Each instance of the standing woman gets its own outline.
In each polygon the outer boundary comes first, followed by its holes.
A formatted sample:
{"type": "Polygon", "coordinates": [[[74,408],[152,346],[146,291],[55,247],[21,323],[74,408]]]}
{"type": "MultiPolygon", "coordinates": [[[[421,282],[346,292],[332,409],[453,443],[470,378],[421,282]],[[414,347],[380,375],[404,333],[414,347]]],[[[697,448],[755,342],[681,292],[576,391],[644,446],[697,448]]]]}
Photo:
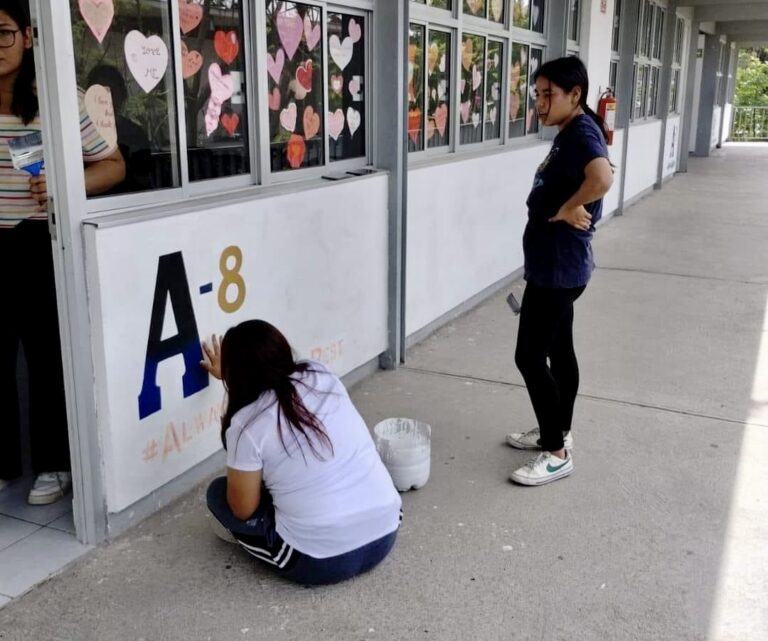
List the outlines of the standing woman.
{"type": "Polygon", "coordinates": [[[535,74],[536,107],[541,124],[558,127],[559,131],[547,157],[537,170],[533,187],[528,199],[528,220],[523,239],[526,287],[522,303],[515,361],[525,381],[539,426],[527,432],[508,434],[507,443],[515,448],[542,451],[533,460],[511,474],[511,481],[528,486],[542,485],[567,476],[573,472],[571,423],[579,382],[579,372],[573,342],[573,304],[584,291],[594,268],[591,241],[595,225],[602,216],[602,199],[613,183],[613,172],[609,161],[603,122],[587,105],[589,83],[586,68],[576,56],[547,61],[535,74]]]}
{"type": "MultiPolygon", "coordinates": [[[[65,495],[71,486],[69,451],[60,341],[51,244],[46,215],[47,193],[45,175],[34,177],[13,167],[8,144],[11,138],[41,132],[38,106],[29,12],[26,0],[0,0],[0,272],[2,276],[2,310],[0,314],[0,406],[5,411],[0,426],[0,491],[14,478],[22,474],[20,427],[16,378],[18,345],[23,344],[28,367],[30,412],[29,417],[32,466],[36,477],[27,502],[37,505],[52,503],[65,495]]],[[[122,181],[126,173],[120,152],[109,147],[86,114],[81,100],[80,124],[87,194],[100,194],[122,181]]]]}
{"type": "Polygon", "coordinates": [[[207,493],[208,506],[216,520],[243,549],[288,579],[302,584],[326,584],[341,581],[370,570],[387,556],[394,544],[400,520],[401,500],[376,450],[367,428],[340,380],[319,362],[294,360],[290,344],[274,325],[253,319],[228,330],[220,346],[215,336],[211,344],[203,344],[206,358],[202,365],[215,377],[223,380],[228,399],[222,422],[222,439],[227,455],[227,475],[212,482],[207,493]]]}

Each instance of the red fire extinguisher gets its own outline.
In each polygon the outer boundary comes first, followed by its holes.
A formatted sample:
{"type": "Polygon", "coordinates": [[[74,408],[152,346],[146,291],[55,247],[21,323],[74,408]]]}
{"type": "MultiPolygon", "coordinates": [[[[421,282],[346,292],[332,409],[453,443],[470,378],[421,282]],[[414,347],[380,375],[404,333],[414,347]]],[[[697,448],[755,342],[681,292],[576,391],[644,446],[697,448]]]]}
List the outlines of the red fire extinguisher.
{"type": "Polygon", "coordinates": [[[604,120],[607,136],[607,144],[612,145],[615,126],[615,122],[617,105],[617,101],[609,87],[600,97],[597,112],[600,117],[604,120]]]}

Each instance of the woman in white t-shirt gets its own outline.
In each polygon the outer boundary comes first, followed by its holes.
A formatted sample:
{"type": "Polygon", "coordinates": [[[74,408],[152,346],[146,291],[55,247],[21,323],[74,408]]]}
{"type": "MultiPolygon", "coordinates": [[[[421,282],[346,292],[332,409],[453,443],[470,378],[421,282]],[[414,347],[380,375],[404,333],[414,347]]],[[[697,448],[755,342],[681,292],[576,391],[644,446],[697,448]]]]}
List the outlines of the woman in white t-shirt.
{"type": "Polygon", "coordinates": [[[201,366],[224,382],[228,402],[222,421],[222,441],[227,452],[227,476],[216,479],[208,489],[208,507],[214,516],[246,551],[278,570],[283,576],[303,584],[335,583],[367,571],[382,561],[393,547],[400,520],[401,500],[376,450],[366,424],[353,405],[341,381],[319,362],[295,361],[289,343],[277,329],[265,321],[251,319],[229,330],[221,342],[215,337],[202,345],[206,356],[201,366]]]}

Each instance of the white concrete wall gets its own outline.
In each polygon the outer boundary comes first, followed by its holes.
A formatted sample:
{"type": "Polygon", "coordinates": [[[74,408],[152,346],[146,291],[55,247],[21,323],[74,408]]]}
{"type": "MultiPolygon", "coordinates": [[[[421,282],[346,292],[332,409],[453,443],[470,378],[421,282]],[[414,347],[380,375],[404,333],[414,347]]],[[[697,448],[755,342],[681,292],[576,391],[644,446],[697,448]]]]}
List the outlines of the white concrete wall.
{"type": "Polygon", "coordinates": [[[627,160],[627,170],[625,188],[625,202],[631,199],[654,185],[657,179],[658,163],[661,140],[662,120],[651,120],[634,124],[629,129],[629,136],[627,160]]]}
{"type": "Polygon", "coordinates": [[[726,103],[724,110],[724,116],[725,120],[723,128],[723,143],[729,140],[731,135],[731,131],[733,123],[734,107],[732,103],[726,103]]]}
{"type": "Polygon", "coordinates": [[[413,167],[409,170],[406,270],[406,334],[411,335],[489,286],[507,276],[523,265],[522,234],[527,218],[526,199],[530,190],[536,168],[548,151],[550,143],[543,143],[522,149],[492,154],[484,157],[464,158],[429,166],[413,167]]]}
{"type": "MultiPolygon", "coordinates": [[[[703,56],[697,56],[694,62],[696,66],[695,72],[694,93],[693,104],[691,118],[691,134],[689,144],[689,151],[694,152],[696,148],[696,134],[698,130],[698,121],[700,102],[700,98],[703,67],[703,56]]],[[[692,37],[698,37],[698,43],[697,47],[702,53],[705,45],[705,35],[701,34],[693,34],[692,37]]]]}
{"type": "Polygon", "coordinates": [[[714,108],[712,116],[712,125],[710,145],[710,150],[714,149],[717,145],[719,143],[720,127],[722,115],[722,107],[717,104],[714,108]]]}
{"type": "Polygon", "coordinates": [[[583,3],[580,56],[587,67],[590,81],[590,90],[588,98],[589,105],[596,109],[600,94],[609,84],[609,76],[611,53],[613,16],[615,0],[608,0],[606,4],[606,12],[602,12],[600,6],[600,0],[589,3],[583,3]]]}
{"type": "MultiPolygon", "coordinates": [[[[86,258],[91,316],[94,328],[95,382],[108,512],[119,512],[220,449],[217,417],[223,394],[222,386],[212,378],[208,387],[184,398],[182,384],[185,367],[181,354],[160,362],[155,380],[161,391],[162,408],[141,418],[137,401],[141,390],[159,257],[181,251],[199,337],[223,332],[229,327],[249,318],[262,318],[275,324],[286,336],[300,356],[324,361],[340,376],[376,357],[386,349],[388,244],[387,203],[387,176],[383,174],[307,190],[122,225],[97,228],[86,226],[86,258]],[[226,314],[218,296],[223,278],[221,264],[223,249],[235,245],[242,251],[242,265],[237,271],[246,289],[242,308],[226,314]],[[213,290],[205,294],[201,287],[211,283],[213,290]]],[[[163,340],[178,334],[175,315],[166,299],[163,340]]],[[[226,300],[235,301],[238,288],[230,285],[226,300]]]]}
{"type": "Polygon", "coordinates": [[[621,163],[622,157],[623,142],[625,130],[621,129],[614,132],[614,136],[613,145],[609,147],[610,158],[611,162],[614,166],[614,182],[612,188],[604,198],[603,209],[603,215],[606,216],[612,214],[617,210],[619,202],[620,182],[622,167],[621,163]]]}

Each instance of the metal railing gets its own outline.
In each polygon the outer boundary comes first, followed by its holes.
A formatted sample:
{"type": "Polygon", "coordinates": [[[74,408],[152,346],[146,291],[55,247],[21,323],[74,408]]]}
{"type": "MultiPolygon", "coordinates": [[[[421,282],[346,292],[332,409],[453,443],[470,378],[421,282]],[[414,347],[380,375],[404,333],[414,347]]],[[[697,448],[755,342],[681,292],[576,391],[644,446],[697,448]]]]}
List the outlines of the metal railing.
{"type": "Polygon", "coordinates": [[[756,106],[754,107],[734,107],[732,126],[730,139],[733,141],[768,141],[768,106],[756,106]]]}

